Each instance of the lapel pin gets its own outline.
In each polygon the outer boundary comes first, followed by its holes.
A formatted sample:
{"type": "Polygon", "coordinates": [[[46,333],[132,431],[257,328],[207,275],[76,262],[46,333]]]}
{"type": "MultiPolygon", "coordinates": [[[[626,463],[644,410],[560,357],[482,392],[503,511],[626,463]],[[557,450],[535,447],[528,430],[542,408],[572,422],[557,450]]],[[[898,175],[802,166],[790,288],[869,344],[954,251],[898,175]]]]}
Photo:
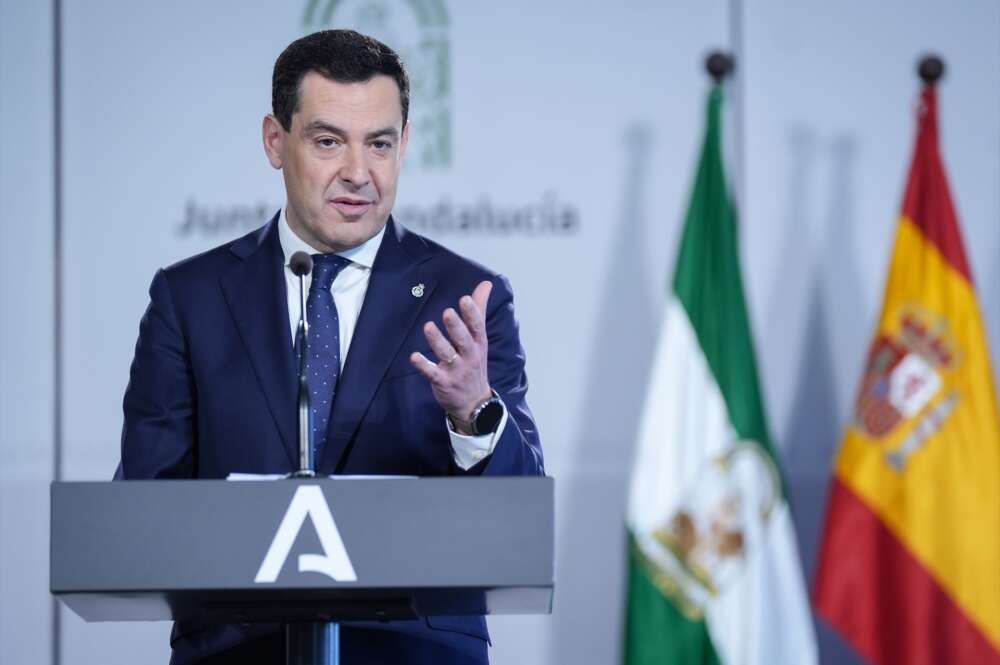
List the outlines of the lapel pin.
{"type": "Polygon", "coordinates": [[[412,286],[411,293],[415,298],[420,298],[424,295],[425,285],[422,283],[412,286]]]}

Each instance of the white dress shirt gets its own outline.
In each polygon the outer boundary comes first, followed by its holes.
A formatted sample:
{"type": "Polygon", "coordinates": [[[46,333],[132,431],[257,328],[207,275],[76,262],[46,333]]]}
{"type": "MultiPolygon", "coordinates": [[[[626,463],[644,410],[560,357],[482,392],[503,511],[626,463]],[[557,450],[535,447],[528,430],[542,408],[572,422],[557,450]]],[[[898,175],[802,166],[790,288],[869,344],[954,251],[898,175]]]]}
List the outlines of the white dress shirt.
{"type": "MultiPolygon", "coordinates": [[[[385,228],[361,245],[337,254],[352,261],[335,276],[331,289],[339,320],[340,366],[343,370],[369,281],[374,260],[385,232],[385,228]]],[[[293,274],[289,265],[290,257],[299,250],[311,255],[318,252],[296,235],[287,223],[286,212],[284,207],[280,213],[278,224],[279,239],[284,256],[289,322],[293,345],[300,314],[299,278],[293,274]]],[[[495,433],[481,436],[467,436],[454,431],[446,418],[454,460],[460,468],[467,470],[492,453],[501,433],[506,425],[508,415],[505,405],[502,418],[495,433]]],[[[311,282],[311,274],[304,277],[304,285],[307,295],[311,282]]]]}

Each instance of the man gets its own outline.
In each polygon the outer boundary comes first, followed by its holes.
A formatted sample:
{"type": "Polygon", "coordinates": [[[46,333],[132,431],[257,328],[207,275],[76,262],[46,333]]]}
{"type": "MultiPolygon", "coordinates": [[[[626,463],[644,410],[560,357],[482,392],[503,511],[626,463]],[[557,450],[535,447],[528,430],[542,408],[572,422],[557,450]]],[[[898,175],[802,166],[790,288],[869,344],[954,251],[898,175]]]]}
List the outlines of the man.
{"type": "MultiPolygon", "coordinates": [[[[280,473],[297,469],[295,326],[299,317],[298,281],[287,264],[300,249],[314,256],[307,309],[309,319],[308,368],[319,474],[506,475],[543,473],[541,449],[525,396],[524,358],[513,313],[512,296],[507,280],[403,228],[390,217],[408,137],[409,82],[400,58],[384,44],[352,31],[331,29],[292,42],[276,61],[273,77],[273,113],[263,121],[263,145],[271,166],[282,171],[288,203],[267,225],[249,235],[158,272],[150,288],[151,301],[142,323],[125,399],[120,478],[224,478],[231,472],[280,473]]],[[[483,617],[431,617],[417,621],[343,627],[342,652],[345,665],[428,663],[486,664],[488,637],[483,617]]],[[[172,632],[173,664],[283,662],[283,638],[277,626],[216,626],[181,621],[172,632]]]]}

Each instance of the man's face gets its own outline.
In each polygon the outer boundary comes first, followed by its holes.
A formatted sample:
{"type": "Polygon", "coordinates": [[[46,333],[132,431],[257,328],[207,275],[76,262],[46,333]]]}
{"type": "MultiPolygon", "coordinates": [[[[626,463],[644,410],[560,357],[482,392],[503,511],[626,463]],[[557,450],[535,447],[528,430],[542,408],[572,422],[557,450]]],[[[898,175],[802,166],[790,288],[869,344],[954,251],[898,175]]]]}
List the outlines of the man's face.
{"type": "Polygon", "coordinates": [[[394,204],[399,173],[408,138],[409,125],[403,128],[399,90],[393,78],[380,74],[362,83],[341,83],[329,80],[314,72],[308,72],[300,84],[298,110],[293,114],[290,131],[286,132],[272,115],[265,116],[263,129],[265,150],[271,165],[282,170],[288,200],[287,217],[292,230],[316,250],[326,253],[337,252],[360,245],[378,233],[385,225],[394,204]]]}

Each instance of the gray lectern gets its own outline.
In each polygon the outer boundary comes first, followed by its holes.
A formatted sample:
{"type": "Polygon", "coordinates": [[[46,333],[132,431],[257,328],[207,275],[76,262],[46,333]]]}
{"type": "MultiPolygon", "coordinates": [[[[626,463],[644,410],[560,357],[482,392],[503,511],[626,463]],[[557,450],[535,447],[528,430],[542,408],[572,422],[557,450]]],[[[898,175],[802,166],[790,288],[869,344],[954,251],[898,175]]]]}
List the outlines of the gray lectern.
{"type": "MultiPolygon", "coordinates": [[[[298,626],[354,620],[386,620],[437,615],[550,613],[553,593],[553,480],[539,477],[398,479],[394,478],[348,478],[264,481],[152,481],[52,483],[50,591],[86,621],[137,621],[278,622],[298,626]]],[[[329,644],[300,646],[298,659],[322,661],[329,644]]],[[[336,640],[335,623],[331,637],[320,629],[315,638],[336,640]]],[[[309,630],[292,631],[302,639],[309,630]]]]}

